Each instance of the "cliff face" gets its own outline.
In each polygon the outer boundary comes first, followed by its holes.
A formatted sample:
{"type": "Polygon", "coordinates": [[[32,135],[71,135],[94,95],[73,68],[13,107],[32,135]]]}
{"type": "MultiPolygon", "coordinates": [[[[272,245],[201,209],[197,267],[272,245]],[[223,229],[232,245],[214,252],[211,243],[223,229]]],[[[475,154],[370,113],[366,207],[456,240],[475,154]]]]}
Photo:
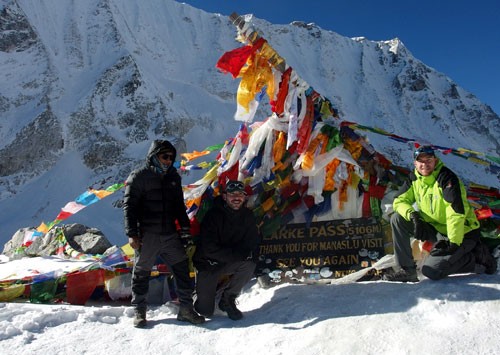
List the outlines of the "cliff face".
{"type": "MultiPolygon", "coordinates": [[[[237,81],[215,70],[215,63],[223,53],[241,45],[234,40],[236,30],[227,17],[204,12],[171,0],[147,1],[90,0],[86,1],[0,0],[0,177],[1,237],[9,238],[16,229],[51,217],[49,210],[56,214],[60,206],[90,184],[100,181],[123,181],[131,169],[141,162],[151,140],[160,137],[172,140],[180,152],[196,150],[222,142],[235,134],[239,123],[233,120],[237,81]],[[23,209],[23,214],[11,206],[25,204],[27,192],[37,191],[44,196],[23,209]],[[64,192],[54,175],[66,175],[64,192]],[[79,166],[77,177],[73,167],[64,168],[68,161],[79,166]]],[[[416,59],[398,39],[376,42],[363,38],[347,38],[313,25],[299,22],[280,27],[254,18],[254,25],[298,73],[319,92],[331,100],[343,120],[353,121],[437,145],[466,148],[492,155],[500,155],[500,119],[490,108],[445,76],[416,59]]],[[[408,165],[411,147],[374,135],[371,140],[374,147],[399,165],[408,165]]],[[[498,185],[498,177],[481,167],[473,168],[449,161],[465,179],[493,186],[498,185]]],[[[256,117],[260,121],[269,113],[269,106],[263,103],[256,117]]]]}

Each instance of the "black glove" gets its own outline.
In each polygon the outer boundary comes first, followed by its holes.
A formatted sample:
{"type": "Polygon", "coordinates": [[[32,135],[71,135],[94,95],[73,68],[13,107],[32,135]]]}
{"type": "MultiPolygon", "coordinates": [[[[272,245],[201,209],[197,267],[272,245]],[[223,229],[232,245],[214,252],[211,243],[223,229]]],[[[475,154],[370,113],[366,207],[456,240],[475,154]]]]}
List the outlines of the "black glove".
{"type": "Polygon", "coordinates": [[[182,243],[185,248],[190,246],[194,244],[191,233],[190,232],[190,228],[188,227],[182,227],[179,231],[179,235],[182,243]]]}
{"type": "Polygon", "coordinates": [[[446,240],[439,240],[434,246],[430,253],[431,256],[445,256],[454,254],[457,250],[458,250],[459,246],[446,240]]]}
{"type": "Polygon", "coordinates": [[[429,239],[425,236],[424,229],[424,222],[421,218],[419,213],[417,212],[412,212],[410,216],[410,218],[414,224],[414,238],[415,238],[422,241],[429,239]]]}

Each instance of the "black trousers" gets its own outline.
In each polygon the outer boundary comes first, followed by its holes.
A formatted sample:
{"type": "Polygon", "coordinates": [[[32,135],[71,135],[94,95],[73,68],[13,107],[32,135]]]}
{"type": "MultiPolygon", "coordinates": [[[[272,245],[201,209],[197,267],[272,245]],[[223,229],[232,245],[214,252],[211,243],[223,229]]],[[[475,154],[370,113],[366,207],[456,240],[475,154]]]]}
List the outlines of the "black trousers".
{"type": "MultiPolygon", "coordinates": [[[[422,274],[427,277],[434,280],[442,279],[451,274],[466,273],[470,273],[475,271],[475,257],[473,251],[480,237],[480,230],[476,229],[464,235],[463,241],[459,248],[452,255],[436,256],[429,255],[425,260],[422,266],[422,274]]],[[[397,264],[404,268],[415,267],[411,249],[410,238],[413,237],[413,222],[406,220],[396,212],[391,217],[391,225],[395,256],[397,264]]],[[[447,240],[447,236],[439,234],[432,225],[424,222],[425,234],[427,240],[434,242],[444,239],[447,240]]]]}
{"type": "Polygon", "coordinates": [[[243,288],[253,277],[256,265],[253,261],[248,260],[225,265],[224,267],[214,270],[197,270],[196,279],[196,293],[195,310],[202,315],[208,317],[212,316],[215,308],[216,296],[218,292],[222,292],[223,297],[232,296],[238,296],[243,288]],[[222,285],[223,290],[218,290],[219,281],[225,275],[229,275],[229,280],[222,285]]]}
{"type": "Polygon", "coordinates": [[[158,257],[162,259],[170,267],[176,283],[176,292],[181,306],[186,307],[192,307],[194,288],[192,280],[189,275],[189,268],[188,259],[184,248],[177,234],[167,235],[145,234],[143,238],[143,243],[140,250],[136,251],[135,260],[132,276],[132,297],[131,304],[135,309],[144,310],[147,308],[147,296],[149,289],[149,283],[151,271],[158,257]]]}

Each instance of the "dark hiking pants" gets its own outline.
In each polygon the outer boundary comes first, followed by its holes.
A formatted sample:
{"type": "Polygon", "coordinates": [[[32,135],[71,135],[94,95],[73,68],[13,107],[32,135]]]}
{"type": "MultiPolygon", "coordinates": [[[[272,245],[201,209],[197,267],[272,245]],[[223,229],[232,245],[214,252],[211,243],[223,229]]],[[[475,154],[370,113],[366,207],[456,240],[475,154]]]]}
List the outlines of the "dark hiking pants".
{"type": "MultiPolygon", "coordinates": [[[[422,269],[422,274],[427,277],[434,280],[441,279],[451,274],[475,272],[475,258],[472,252],[476,245],[479,237],[479,230],[475,230],[466,234],[461,245],[452,255],[436,256],[429,255],[425,260],[422,269]]],[[[411,268],[416,266],[413,258],[410,238],[413,237],[413,221],[407,221],[399,214],[395,212],[391,217],[391,225],[396,263],[403,268],[411,268]]],[[[425,227],[425,239],[435,243],[439,240],[447,239],[447,237],[442,235],[436,231],[432,225],[424,222],[425,227]]]]}
{"type": "Polygon", "coordinates": [[[196,278],[196,293],[195,310],[203,316],[210,317],[214,312],[217,292],[220,279],[225,275],[229,275],[229,280],[224,284],[222,292],[225,296],[238,296],[243,288],[253,277],[256,265],[253,261],[239,261],[225,266],[216,270],[198,270],[196,278]]]}
{"type": "Polygon", "coordinates": [[[143,243],[140,249],[136,253],[135,263],[132,276],[132,298],[131,303],[134,308],[143,310],[147,308],[147,302],[146,300],[149,288],[149,283],[151,271],[159,256],[169,267],[174,277],[176,284],[176,292],[181,306],[185,306],[192,307],[192,298],[194,289],[192,280],[189,275],[189,268],[187,256],[184,248],[177,234],[167,235],[145,234],[142,240],[143,243]]]}

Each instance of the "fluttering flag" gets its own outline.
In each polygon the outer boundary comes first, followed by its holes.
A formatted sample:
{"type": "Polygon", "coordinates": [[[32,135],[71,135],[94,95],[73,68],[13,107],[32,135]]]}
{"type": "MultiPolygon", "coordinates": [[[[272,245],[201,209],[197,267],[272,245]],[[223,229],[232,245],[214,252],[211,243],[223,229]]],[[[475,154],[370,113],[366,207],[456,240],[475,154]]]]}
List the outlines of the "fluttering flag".
{"type": "Polygon", "coordinates": [[[25,234],[23,241],[23,247],[27,247],[32,243],[34,239],[42,236],[49,232],[53,227],[83,209],[114,193],[124,187],[125,183],[116,183],[103,190],[96,190],[91,188],[78,196],[75,200],[67,203],[61,210],[54,221],[47,224],[43,222],[36,228],[36,230],[25,234]]]}
{"type": "MultiPolygon", "coordinates": [[[[447,147],[431,144],[432,148],[444,154],[452,154],[469,160],[472,162],[490,167],[493,172],[500,172],[500,166],[495,164],[500,164],[500,157],[496,157],[479,152],[464,148],[455,148],[447,147]],[[485,160],[479,157],[484,157],[490,161],[485,160]]],[[[379,128],[375,128],[351,122],[344,121],[341,126],[347,126],[353,129],[367,131],[388,137],[399,142],[408,143],[413,142],[416,147],[424,144],[413,138],[406,138],[388,132],[379,128]]]]}
{"type": "MultiPolygon", "coordinates": [[[[409,170],[394,165],[374,149],[365,138],[354,132],[360,129],[383,135],[398,142],[419,144],[417,140],[396,135],[380,129],[340,120],[330,101],[318,93],[302,79],[270,45],[252,27],[244,18],[234,14],[229,17],[238,28],[238,40],[245,43],[245,47],[223,54],[216,67],[241,79],[237,95],[235,119],[245,121],[244,127],[253,120],[258,105],[264,94],[268,96],[272,114],[263,121],[253,123],[247,140],[229,139],[220,151],[213,165],[204,163],[210,170],[202,179],[185,188],[184,194],[190,218],[198,224],[202,219],[209,201],[220,193],[220,187],[227,179],[236,177],[247,185],[250,206],[254,211],[263,234],[272,233],[281,225],[297,218],[311,222],[315,217],[322,216],[327,219],[335,219],[382,216],[380,202],[385,196],[389,184],[400,179],[394,175],[406,175],[409,170]]],[[[485,164],[483,157],[493,162],[499,161],[481,153],[446,147],[433,146],[444,154],[457,154],[479,164],[485,164]]],[[[208,154],[204,151],[182,155],[188,159],[192,159],[208,154]]],[[[488,162],[492,170],[497,167],[488,162]]],[[[187,164],[181,164],[187,170],[187,164]]]]}

